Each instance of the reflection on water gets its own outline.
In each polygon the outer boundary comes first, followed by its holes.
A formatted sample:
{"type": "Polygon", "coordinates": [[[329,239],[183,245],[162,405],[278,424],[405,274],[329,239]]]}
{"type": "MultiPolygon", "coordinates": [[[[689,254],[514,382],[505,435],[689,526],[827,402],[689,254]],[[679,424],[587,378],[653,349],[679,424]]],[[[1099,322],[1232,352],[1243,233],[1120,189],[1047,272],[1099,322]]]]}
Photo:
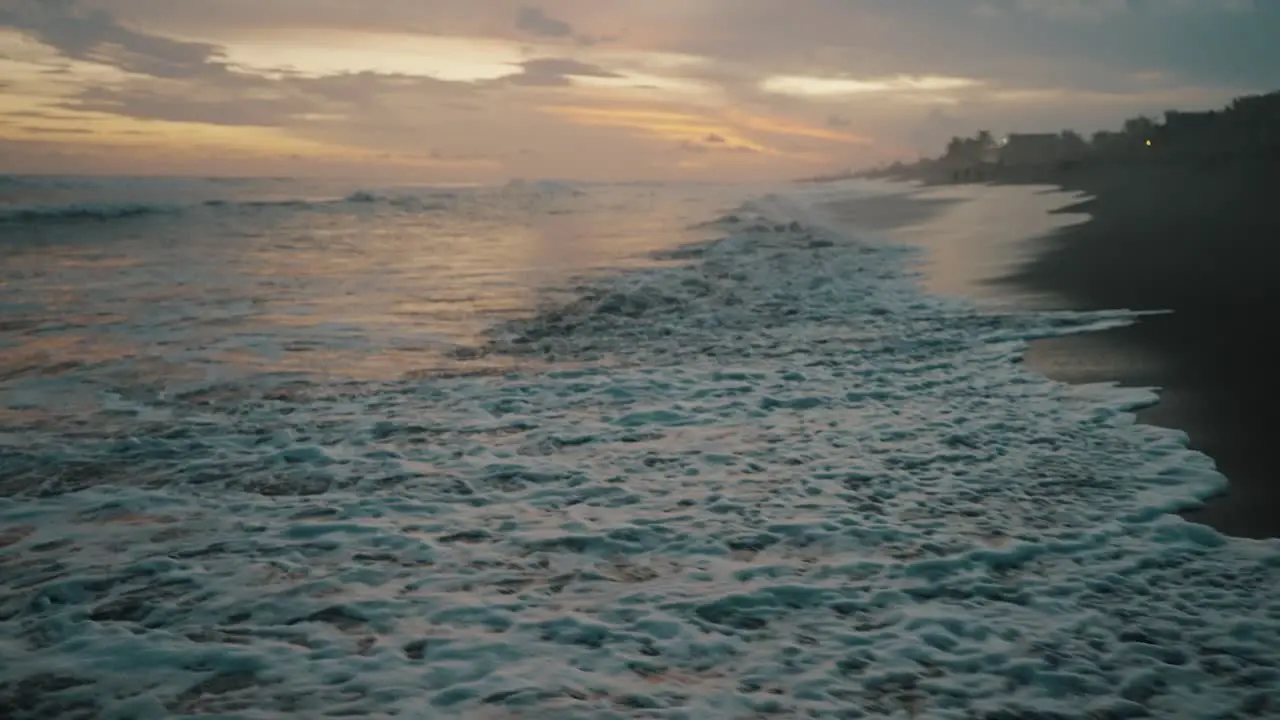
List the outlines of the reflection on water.
{"type": "MultiPolygon", "coordinates": [[[[93,217],[80,208],[74,218],[9,219],[0,223],[0,392],[10,412],[25,412],[27,396],[71,408],[89,388],[133,387],[138,380],[174,392],[269,373],[298,373],[331,379],[392,379],[456,364],[455,348],[473,343],[496,320],[532,313],[547,287],[568,284],[576,275],[655,264],[651,252],[708,237],[690,226],[734,205],[744,190],[701,186],[552,188],[526,187],[442,191],[422,188],[379,191],[353,200],[337,199],[263,203],[253,199],[263,188],[240,189],[246,196],[210,203],[194,185],[186,195],[167,188],[165,213],[93,217]]],[[[274,198],[289,197],[288,186],[270,185],[274,198]]],[[[296,187],[296,196],[315,197],[319,190],[296,187]]]]}

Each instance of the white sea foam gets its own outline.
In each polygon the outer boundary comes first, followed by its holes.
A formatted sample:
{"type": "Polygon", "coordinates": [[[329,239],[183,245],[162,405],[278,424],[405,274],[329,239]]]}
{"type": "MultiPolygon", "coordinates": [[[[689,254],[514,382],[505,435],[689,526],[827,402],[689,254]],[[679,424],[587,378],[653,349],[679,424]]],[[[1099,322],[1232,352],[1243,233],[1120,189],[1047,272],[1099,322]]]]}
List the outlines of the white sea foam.
{"type": "Polygon", "coordinates": [[[12,433],[0,507],[1,656],[0,703],[18,717],[325,716],[623,718],[801,717],[1078,718],[1263,716],[1279,707],[1275,650],[1280,642],[1280,555],[1275,544],[1234,540],[1166,514],[1220,490],[1224,481],[1179,433],[1136,425],[1130,411],[1154,399],[1149,391],[1064,386],[1029,373],[1016,362],[1027,338],[1131,322],[1126,313],[995,315],[919,293],[907,268],[911,251],[847,234],[812,208],[842,187],[762,200],[723,220],[725,239],[677,252],[687,263],[594,280],[575,302],[494,329],[490,342],[465,356],[504,352],[546,361],[548,371],[384,383],[282,384],[265,393],[214,387],[196,394],[115,398],[116,432],[12,433]]]}

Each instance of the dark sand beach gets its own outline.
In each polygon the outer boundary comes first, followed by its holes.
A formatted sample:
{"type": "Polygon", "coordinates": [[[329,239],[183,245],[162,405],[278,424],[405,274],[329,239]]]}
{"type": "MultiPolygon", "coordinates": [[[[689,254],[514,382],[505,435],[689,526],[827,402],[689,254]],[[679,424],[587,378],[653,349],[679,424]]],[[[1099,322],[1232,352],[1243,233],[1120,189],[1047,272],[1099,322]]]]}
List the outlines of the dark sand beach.
{"type": "Polygon", "coordinates": [[[1280,536],[1280,477],[1274,445],[1280,438],[1280,380],[1275,353],[1280,334],[1274,320],[1280,309],[1280,159],[1247,162],[1159,161],[1082,164],[1071,168],[989,168],[977,183],[954,183],[948,173],[909,172],[898,179],[923,181],[928,189],[913,194],[913,199],[937,210],[961,199],[953,211],[933,224],[893,228],[896,238],[925,246],[932,258],[924,283],[933,291],[1041,309],[1158,311],[1123,329],[1034,341],[1025,359],[1030,367],[1057,380],[1077,384],[1114,382],[1127,386],[1160,388],[1160,403],[1138,413],[1141,422],[1186,431],[1192,447],[1210,456],[1230,481],[1228,492],[1185,515],[1231,535],[1259,538],[1280,536]],[[1056,228],[1045,236],[1030,216],[1049,211],[1057,217],[1056,228]],[[1026,185],[1041,188],[1028,197],[1026,185]]]}
{"type": "Polygon", "coordinates": [[[1275,353],[1280,333],[1274,319],[1280,311],[1280,163],[1260,161],[1233,165],[1163,162],[1094,167],[1082,166],[1065,171],[1007,172],[991,179],[998,183],[1051,183],[1086,193],[1094,198],[1066,211],[1090,213],[1090,221],[1061,229],[1039,243],[1042,252],[997,284],[1003,287],[1060,297],[1064,307],[1083,309],[1118,308],[1173,311],[1145,318],[1135,326],[1099,334],[1034,342],[1027,362],[1050,377],[1073,383],[1116,381],[1131,386],[1160,386],[1161,403],[1140,413],[1141,421],[1187,431],[1193,447],[1211,456],[1231,482],[1227,494],[1186,515],[1232,535],[1255,537],[1280,536],[1280,483],[1275,444],[1280,436],[1280,380],[1275,353]]]}

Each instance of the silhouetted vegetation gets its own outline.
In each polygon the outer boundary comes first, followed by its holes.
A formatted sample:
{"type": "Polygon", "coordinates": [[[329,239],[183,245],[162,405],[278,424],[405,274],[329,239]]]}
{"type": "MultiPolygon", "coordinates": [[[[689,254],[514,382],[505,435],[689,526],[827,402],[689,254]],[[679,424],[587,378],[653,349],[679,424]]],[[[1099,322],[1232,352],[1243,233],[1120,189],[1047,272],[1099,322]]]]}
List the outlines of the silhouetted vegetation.
{"type": "Polygon", "coordinates": [[[991,132],[987,130],[981,130],[970,138],[953,137],[948,144],[944,157],[949,160],[965,162],[981,162],[988,153],[996,148],[997,144],[991,132]]]}
{"type": "Polygon", "coordinates": [[[981,130],[970,137],[952,136],[940,157],[923,159],[911,164],[898,163],[862,174],[868,176],[939,176],[954,180],[984,179],[1002,167],[1039,167],[1069,169],[1083,162],[1128,162],[1142,159],[1192,160],[1200,164],[1280,158],[1280,92],[1239,97],[1220,110],[1197,112],[1167,110],[1162,121],[1143,114],[1127,119],[1118,130],[1098,130],[1087,139],[1072,128],[1053,133],[1013,133],[997,141],[989,130],[981,130]]]}

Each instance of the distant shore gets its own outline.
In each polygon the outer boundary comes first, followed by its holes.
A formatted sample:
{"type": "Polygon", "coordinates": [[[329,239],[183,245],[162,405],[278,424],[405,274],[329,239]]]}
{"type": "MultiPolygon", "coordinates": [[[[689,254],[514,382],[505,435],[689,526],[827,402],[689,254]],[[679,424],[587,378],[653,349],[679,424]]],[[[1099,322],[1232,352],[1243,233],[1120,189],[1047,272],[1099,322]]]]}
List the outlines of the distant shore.
{"type": "MultiPolygon", "coordinates": [[[[1060,308],[1082,309],[1173,310],[1171,314],[1148,317],[1133,327],[1097,334],[1034,342],[1027,359],[1032,368],[1057,379],[1074,383],[1117,381],[1127,385],[1161,387],[1161,404],[1140,413],[1141,421],[1187,431],[1193,447],[1211,456],[1231,482],[1227,494],[1186,515],[1229,534],[1250,537],[1280,537],[1280,477],[1275,446],[1280,436],[1280,375],[1273,349],[1280,345],[1280,227],[1280,160],[1272,158],[1230,163],[1158,161],[1029,168],[986,168],[980,181],[992,184],[1045,184],[1085,193],[1093,198],[1063,211],[1090,213],[1092,220],[1053,232],[1030,262],[998,283],[1014,290],[1060,298],[1060,308]]],[[[949,173],[902,174],[893,179],[949,184],[949,173]]]]}

